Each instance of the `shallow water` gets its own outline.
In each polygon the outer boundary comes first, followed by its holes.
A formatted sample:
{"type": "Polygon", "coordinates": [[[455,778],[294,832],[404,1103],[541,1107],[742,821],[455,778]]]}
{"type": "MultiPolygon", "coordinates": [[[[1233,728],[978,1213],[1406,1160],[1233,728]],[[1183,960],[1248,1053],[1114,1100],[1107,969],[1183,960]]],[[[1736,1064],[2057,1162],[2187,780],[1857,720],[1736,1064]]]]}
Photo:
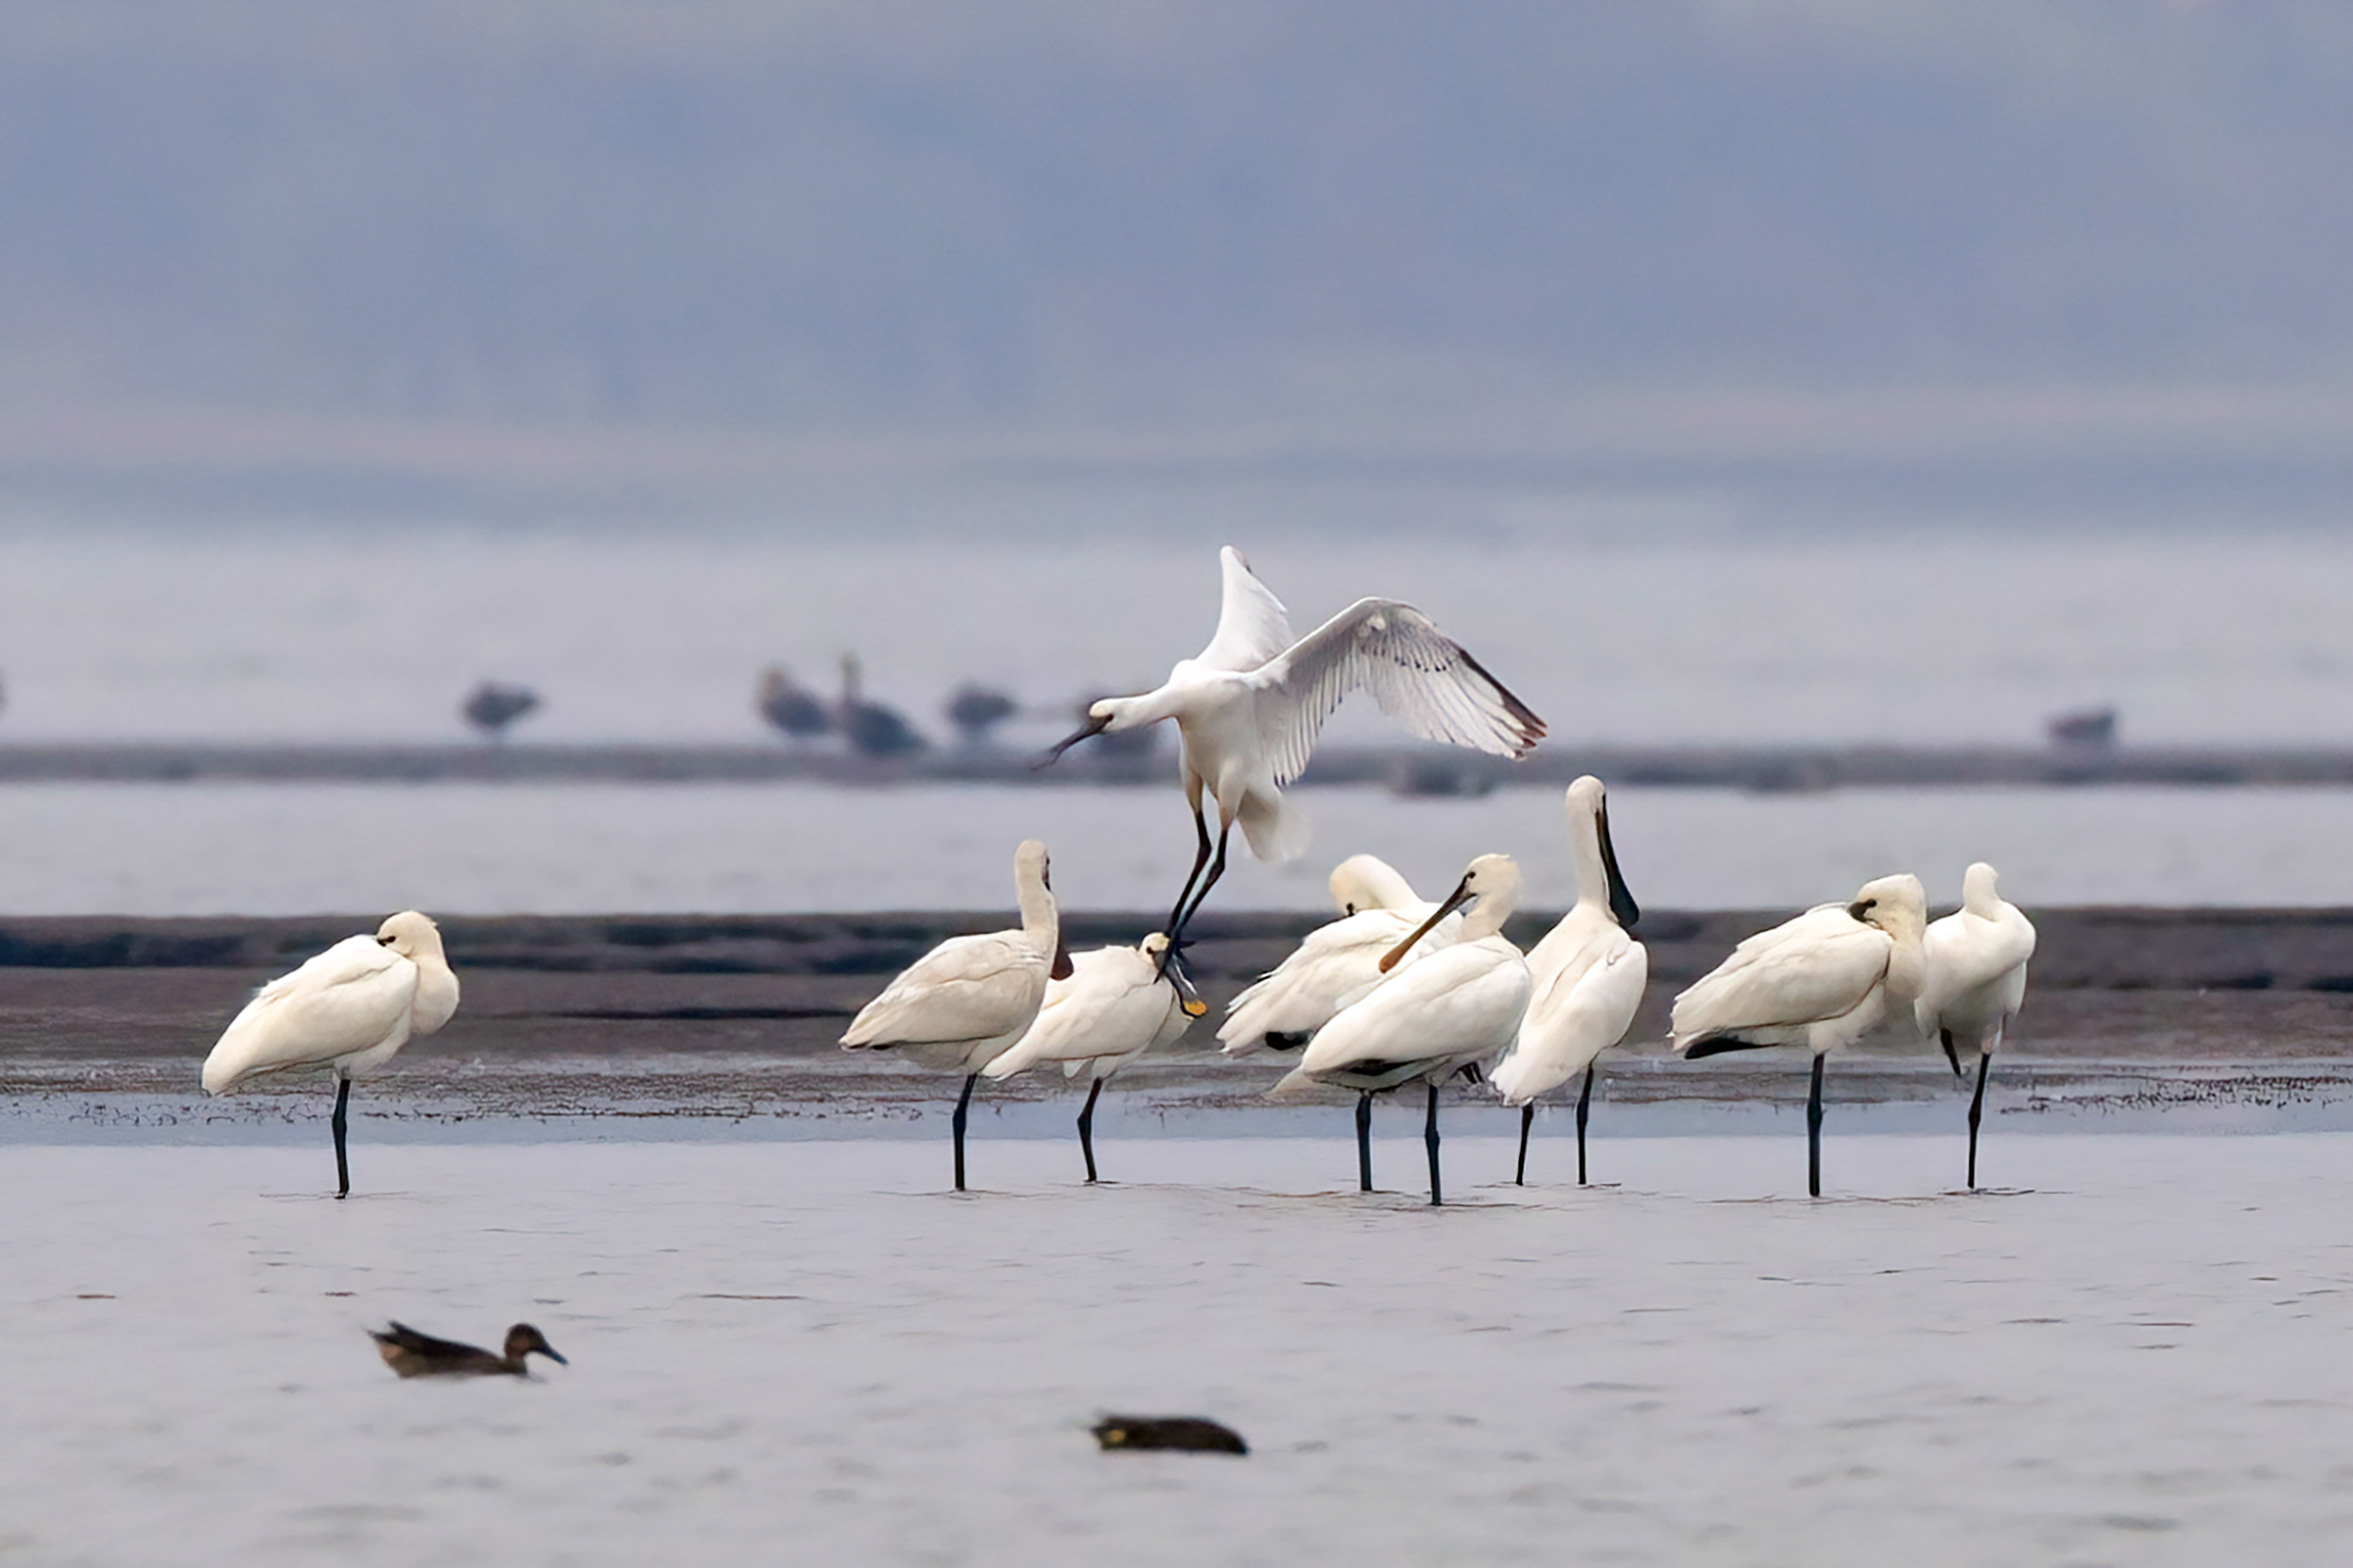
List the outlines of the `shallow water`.
{"type": "Polygon", "coordinates": [[[1503,1139],[1448,1139],[1458,1204],[1428,1210],[1408,1144],[1382,1149],[1397,1197],[1346,1193],[1346,1133],[1332,1139],[1132,1140],[1113,1151],[1124,1185],[1072,1187],[1068,1141],[976,1144],[973,1195],[938,1192],[942,1152],[904,1143],[375,1147],[351,1203],[321,1200],[318,1149],[0,1149],[0,1323],[28,1355],[0,1384],[0,1545],[25,1562],[636,1563],[671,1560],[969,1563],[2335,1563],[2353,1524],[2353,1470],[2340,1453],[2353,1384],[2340,1349],[2353,1312],[2353,1250],[2337,1222],[2353,1136],[2043,1137],[2001,1144],[1998,1194],[1950,1195],[1955,1139],[1832,1137],[1829,1200],[1801,1200],[1802,1138],[1620,1138],[1606,1144],[1608,1189],[1480,1187],[1509,1154],[1503,1139]],[[361,1330],[387,1317],[480,1340],[526,1316],[573,1360],[532,1383],[401,1384],[378,1364],[361,1330]],[[1105,1409],[1214,1414],[1251,1440],[1250,1458],[1098,1454],[1083,1428],[1105,1409]]]}
{"type": "MultiPolygon", "coordinates": [[[[1009,907],[1011,849],[1032,835],[1054,848],[1055,891],[1068,908],[1146,910],[1165,906],[1192,860],[1193,832],[1173,777],[1165,789],[761,786],[21,786],[0,790],[0,883],[9,911],[24,914],[357,913],[416,906],[438,913],[759,912],[1009,907]]],[[[1957,902],[1962,868],[1981,858],[2001,867],[2004,893],[2023,905],[2335,906],[2353,898],[2353,790],[1861,790],[1798,796],[1631,787],[1611,792],[1611,824],[1622,866],[1639,899],[1649,908],[1802,908],[1899,867],[1918,870],[1935,902],[1957,902]]],[[[1305,856],[1277,867],[1239,857],[1213,897],[1219,908],[1323,908],[1328,868],[1351,852],[1381,853],[1436,897],[1474,855],[1499,849],[1521,858],[1532,906],[1563,907],[1575,898],[1562,808],[1555,791],[1505,789],[1479,800],[1408,800],[1368,788],[1296,791],[1316,831],[1305,856]]]]}

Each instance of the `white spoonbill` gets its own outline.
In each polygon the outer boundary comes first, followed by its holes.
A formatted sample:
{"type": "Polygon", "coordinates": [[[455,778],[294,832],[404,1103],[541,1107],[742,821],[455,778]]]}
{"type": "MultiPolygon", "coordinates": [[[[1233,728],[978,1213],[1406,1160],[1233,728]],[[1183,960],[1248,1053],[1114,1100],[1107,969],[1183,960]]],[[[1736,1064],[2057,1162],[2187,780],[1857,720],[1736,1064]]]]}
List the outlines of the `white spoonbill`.
{"type": "Polygon", "coordinates": [[[1957,1076],[1962,1072],[1955,1041],[1973,1042],[1979,1053],[1978,1078],[1969,1112],[1968,1186],[1975,1189],[1978,1140],[1990,1058],[2005,1041],[2007,1024],[2024,1003],[2028,964],[2035,948],[2036,929],[2022,911],[1999,896],[1997,872],[1982,860],[1967,867],[1962,908],[1928,925],[1924,938],[1925,976],[1914,1008],[1920,1033],[1937,1037],[1957,1076]]]}
{"type": "Polygon", "coordinates": [[[1296,811],[1286,811],[1280,790],[1304,770],[1323,723],[1349,690],[1370,689],[1385,714],[1422,739],[1465,746],[1515,759],[1525,756],[1545,733],[1543,721],[1417,609],[1396,600],[1360,599],[1305,637],[1294,640],[1285,609],[1231,547],[1221,549],[1222,604],[1215,636],[1198,657],[1179,662],[1156,691],[1094,702],[1085,726],[1050,750],[1036,765],[1045,766],[1081,739],[1176,719],[1181,739],[1181,777],[1197,829],[1197,857],[1165,928],[1174,943],[1223,872],[1230,830],[1239,821],[1253,854],[1263,860],[1288,859],[1302,847],[1303,827],[1296,811]],[[1213,843],[1201,806],[1204,788],[1217,804],[1220,827],[1213,843]]]}
{"type": "Polygon", "coordinates": [[[306,1066],[330,1066],[339,1086],[331,1122],[338,1176],[338,1200],[348,1198],[347,1110],[352,1079],[370,1074],[397,1053],[411,1036],[430,1034],[447,1022],[460,1003],[460,984],[447,962],[436,924],[421,912],[407,910],[389,916],[373,936],[350,936],[262,988],[229,1024],[204,1062],[201,1084],[210,1095],[226,1094],[257,1075],[306,1066]]]}
{"type": "Polygon", "coordinates": [[[1868,882],[1846,904],[1825,904],[1740,943],[1724,962],[1676,998],[1670,1022],[1676,1054],[1692,1059],[1732,1051],[1801,1043],[1814,1053],[1808,1107],[1809,1193],[1819,1198],[1823,1065],[1828,1052],[1851,1044],[1877,1024],[1890,1005],[1909,1008],[1920,987],[1926,902],[1920,879],[1905,872],[1868,882]]]}
{"type": "Polygon", "coordinates": [[[1629,934],[1641,913],[1620,872],[1609,831],[1605,790],[1598,778],[1585,774],[1567,787],[1566,806],[1578,892],[1576,904],[1526,956],[1534,989],[1511,1053],[1495,1067],[1492,1079],[1504,1103],[1522,1108],[1516,1181],[1524,1185],[1528,1144],[1536,1099],[1582,1071],[1584,1076],[1575,1113],[1579,1185],[1587,1182],[1586,1134],[1596,1057],[1624,1038],[1642,1002],[1647,980],[1647,950],[1629,934]]]}
{"type": "Polygon", "coordinates": [[[1031,839],[1019,845],[1014,861],[1021,928],[947,939],[915,961],[858,1012],[840,1042],[845,1050],[895,1051],[934,1070],[959,1072],[965,1079],[952,1121],[956,1190],[965,1190],[964,1139],[970,1099],[980,1071],[1019,1040],[1036,1017],[1051,978],[1070,973],[1069,957],[1060,950],[1056,906],[1051,890],[1048,854],[1045,844],[1031,839]]]}
{"type": "Polygon", "coordinates": [[[1332,1018],[1306,1047],[1298,1067],[1271,1091],[1281,1097],[1320,1083],[1356,1089],[1360,1187],[1370,1191],[1369,1095],[1420,1079],[1428,1089],[1425,1136],[1433,1205],[1441,1202],[1438,1109],[1441,1082],[1485,1060],[1510,1045],[1530,997],[1530,973],[1520,952],[1499,934],[1516,902],[1522,875],[1511,857],[1493,853],[1472,860],[1459,884],[1423,925],[1383,961],[1392,976],[1332,1018]],[[1442,919],[1475,899],[1455,944],[1407,966],[1396,961],[1442,919]]]}
{"type": "Polygon", "coordinates": [[[1092,1149],[1092,1119],[1103,1081],[1142,1054],[1175,1041],[1205,1008],[1187,981],[1181,963],[1166,962],[1168,941],[1156,931],[1135,946],[1114,946],[1072,956],[1070,976],[1051,982],[1035,1020],[1019,1041],[982,1069],[990,1080],[1002,1080],[1042,1064],[1059,1065],[1068,1080],[1086,1074],[1092,1087],[1076,1123],[1089,1184],[1099,1180],[1092,1149]]]}
{"type": "MultiPolygon", "coordinates": [[[[1299,1049],[1334,1015],[1383,980],[1380,961],[1428,918],[1438,906],[1420,899],[1403,876],[1374,856],[1357,854],[1343,861],[1331,874],[1328,888],[1343,917],[1314,929],[1279,965],[1237,995],[1218,1033],[1226,1056],[1241,1058],[1262,1048],[1283,1053],[1299,1049]]],[[[1460,915],[1448,915],[1405,953],[1407,962],[1453,944],[1461,927],[1460,915]]]]}

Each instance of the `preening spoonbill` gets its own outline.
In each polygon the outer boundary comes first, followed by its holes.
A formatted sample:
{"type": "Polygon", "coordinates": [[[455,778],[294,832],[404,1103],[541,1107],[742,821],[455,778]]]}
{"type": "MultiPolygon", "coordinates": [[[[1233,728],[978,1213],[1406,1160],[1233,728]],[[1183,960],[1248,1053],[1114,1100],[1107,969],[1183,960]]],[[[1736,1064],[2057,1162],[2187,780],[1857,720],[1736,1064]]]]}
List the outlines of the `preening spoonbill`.
{"type": "Polygon", "coordinates": [[[1051,982],[1034,1021],[1020,1039],[983,1070],[990,1080],[1002,1080],[1038,1065],[1058,1065],[1067,1079],[1087,1075],[1091,1086],[1077,1125],[1089,1184],[1099,1180],[1092,1149],[1092,1117],[1104,1080],[1145,1052],[1173,1042],[1205,1008],[1188,983],[1181,963],[1165,962],[1168,941],[1155,931],[1135,946],[1114,946],[1072,956],[1070,976],[1051,982]]]}
{"type": "Polygon", "coordinates": [[[1433,1205],[1442,1202],[1437,1110],[1442,1081],[1499,1053],[1513,1040],[1532,988],[1522,954],[1499,934],[1516,902],[1522,875],[1511,857],[1490,854],[1475,858],[1454,890],[1422,926],[1383,961],[1391,976],[1332,1018],[1307,1046],[1297,1068],[1274,1088],[1277,1097],[1322,1083],[1358,1090],[1357,1123],[1360,1186],[1370,1188],[1369,1095],[1420,1079],[1428,1089],[1425,1136],[1433,1205]],[[1410,964],[1397,963],[1417,939],[1473,899],[1456,944],[1410,964]]]}
{"type": "Polygon", "coordinates": [[[1367,598],[1350,605],[1306,637],[1294,640],[1284,607],[1230,546],[1221,549],[1222,604],[1215,636],[1198,657],[1177,662],[1164,685],[1147,694],[1100,699],[1091,706],[1087,723],[1041,758],[1041,767],[1083,739],[1175,719],[1181,739],[1181,777],[1197,829],[1197,857],[1164,928],[1174,942],[1224,871],[1230,830],[1239,821],[1253,854],[1263,860],[1288,859],[1302,847],[1303,824],[1284,804],[1280,790],[1304,770],[1323,723],[1349,690],[1370,689],[1385,714],[1422,739],[1461,745],[1515,759],[1526,755],[1545,733],[1543,721],[1417,609],[1397,601],[1367,598]],[[1213,843],[1201,806],[1204,789],[1216,801],[1220,825],[1213,843]]]}
{"type": "Polygon", "coordinates": [[[525,1356],[539,1352],[560,1363],[568,1364],[536,1328],[524,1322],[512,1326],[505,1339],[503,1355],[472,1346],[425,1335],[394,1320],[386,1332],[368,1331],[384,1362],[403,1378],[421,1376],[528,1375],[525,1356]]]}
{"type": "Polygon", "coordinates": [[[423,914],[410,909],[389,916],[373,936],[358,935],[345,939],[261,989],[229,1024],[203,1063],[202,1085],[211,1096],[228,1093],[255,1076],[305,1066],[330,1066],[339,1082],[331,1124],[338,1175],[338,1199],[348,1198],[347,1110],[352,1079],[370,1074],[397,1053],[411,1036],[431,1034],[448,1021],[460,1002],[460,983],[447,963],[437,926],[423,914]]]}
{"type": "Polygon", "coordinates": [[[1866,883],[1850,902],[1825,904],[1740,943],[1723,963],[1677,997],[1670,1023],[1676,1054],[1693,1059],[1726,1052],[1789,1044],[1805,1045],[1814,1053],[1807,1116],[1810,1195],[1820,1197],[1820,1140],[1824,1055],[1852,1043],[1878,1023],[1888,1007],[1909,1008],[1920,987],[1926,902],[1920,879],[1905,872],[1866,883]]]}
{"type": "MultiPolygon", "coordinates": [[[[1226,1055],[1240,1058],[1263,1048],[1283,1053],[1299,1049],[1334,1015],[1384,979],[1379,961],[1427,919],[1437,905],[1420,900],[1404,877],[1375,856],[1357,855],[1343,861],[1331,874],[1328,886],[1342,918],[1314,929],[1277,967],[1238,994],[1218,1034],[1226,1055]]],[[[1406,952],[1410,962],[1454,943],[1460,928],[1460,916],[1450,914],[1406,952]]]]}
{"type": "Polygon", "coordinates": [[[1641,1004],[1647,979],[1647,951],[1628,934],[1641,913],[1620,873],[1610,835],[1604,786],[1588,774],[1567,787],[1566,806],[1578,892],[1576,904],[1526,956],[1533,990],[1511,1053],[1495,1067],[1492,1079],[1504,1103],[1521,1107],[1520,1146],[1514,1180],[1524,1184],[1529,1136],[1537,1098],[1582,1071],[1584,1078],[1575,1112],[1579,1185],[1587,1182],[1586,1133],[1596,1055],[1623,1039],[1641,1004]]]}
{"type": "Polygon", "coordinates": [[[1956,1042],[1974,1043],[1979,1053],[1977,1080],[1969,1112],[1968,1186],[1975,1189],[1979,1131],[1990,1059],[2005,1040],[2008,1022],[2020,1010],[2025,995],[2028,964],[2035,947],[2036,929],[2023,912],[1999,896],[1997,872],[1986,862],[1975,862],[1965,872],[1962,908],[1928,925],[1924,938],[1924,978],[1914,1007],[1920,1033],[1937,1037],[1957,1076],[1962,1072],[1956,1042]]]}
{"type": "Polygon", "coordinates": [[[964,1082],[952,1122],[956,1189],[965,1190],[964,1141],[970,1096],[981,1071],[1022,1037],[1038,1014],[1050,978],[1070,974],[1070,958],[1059,947],[1057,914],[1050,883],[1048,853],[1043,843],[1030,839],[1019,846],[1014,860],[1021,928],[949,938],[919,958],[859,1011],[840,1042],[845,1050],[895,1051],[932,1069],[963,1073],[964,1082]]]}

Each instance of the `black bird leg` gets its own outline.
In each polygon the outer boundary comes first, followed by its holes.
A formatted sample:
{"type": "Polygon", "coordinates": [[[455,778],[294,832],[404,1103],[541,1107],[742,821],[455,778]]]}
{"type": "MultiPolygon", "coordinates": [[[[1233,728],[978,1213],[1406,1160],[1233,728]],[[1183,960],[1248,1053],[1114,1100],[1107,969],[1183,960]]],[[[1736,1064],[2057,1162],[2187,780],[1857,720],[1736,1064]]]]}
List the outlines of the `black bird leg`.
{"type": "Polygon", "coordinates": [[[1822,1094],[1825,1054],[1818,1052],[1814,1056],[1807,1115],[1809,1142],[1809,1196],[1818,1199],[1821,1195],[1820,1166],[1820,1133],[1823,1117],[1822,1094]]]}
{"type": "Polygon", "coordinates": [[[1199,798],[1192,801],[1192,811],[1197,831],[1197,856],[1173,905],[1164,930],[1173,948],[1188,901],[1212,855],[1212,842],[1199,798]]]}
{"type": "Polygon", "coordinates": [[[1434,1206],[1442,1203],[1440,1177],[1440,1136],[1438,1128],[1439,1085],[1434,1079],[1428,1085],[1428,1105],[1425,1132],[1425,1142],[1428,1154],[1431,1192],[1430,1202],[1434,1206]]]}
{"type": "Polygon", "coordinates": [[[1172,948],[1182,930],[1198,912],[1226,868],[1232,824],[1228,822],[1221,827],[1215,843],[1215,853],[1206,875],[1194,895],[1190,906],[1185,908],[1174,929],[1169,934],[1172,948]]]}
{"type": "Polygon", "coordinates": [[[342,1076],[339,1080],[338,1093],[330,1123],[332,1132],[338,1175],[337,1200],[347,1199],[350,1189],[346,1145],[348,1101],[351,1088],[351,1079],[342,1076]]]}
{"type": "Polygon", "coordinates": [[[1981,1053],[1979,1069],[1975,1091],[1968,1114],[1969,1141],[1968,1155],[1968,1187],[1975,1191],[1977,1184],[1976,1170],[1979,1133],[1984,1101],[1991,1056],[1989,1053],[1981,1053]]]}
{"type": "Polygon", "coordinates": [[[1076,1121],[1087,1173],[1086,1182],[1093,1185],[1098,1179],[1091,1140],[1092,1119],[1103,1081],[1098,1078],[1093,1084],[1083,1109],[1076,1121]]]}
{"type": "Polygon", "coordinates": [[[1368,1193],[1373,1191],[1370,1140],[1371,1112],[1372,1108],[1370,1091],[1360,1093],[1355,1114],[1360,1184],[1360,1191],[1368,1193]]]}
{"type": "Polygon", "coordinates": [[[1586,1133],[1591,1100],[1595,1074],[1595,1064],[1589,1063],[1576,1108],[1576,1124],[1578,1154],[1578,1183],[1582,1186],[1587,1184],[1586,1133]]]}
{"type": "Polygon", "coordinates": [[[957,1192],[965,1191],[965,1134],[968,1116],[968,1108],[979,1073],[970,1073],[965,1080],[952,1121],[954,1152],[955,1187],[957,1192]]]}
{"type": "Polygon", "coordinates": [[[1525,1173],[1530,1134],[1534,1113],[1534,1102],[1530,1101],[1522,1105],[1519,1146],[1515,1177],[1515,1185],[1525,1186],[1525,1173]]]}

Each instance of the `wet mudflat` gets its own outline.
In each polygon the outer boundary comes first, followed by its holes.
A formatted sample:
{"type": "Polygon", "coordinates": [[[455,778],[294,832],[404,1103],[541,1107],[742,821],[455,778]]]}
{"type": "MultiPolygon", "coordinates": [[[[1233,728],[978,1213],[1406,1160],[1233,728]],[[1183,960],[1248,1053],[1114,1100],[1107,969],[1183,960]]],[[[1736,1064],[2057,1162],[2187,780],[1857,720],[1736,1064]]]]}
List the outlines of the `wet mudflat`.
{"type": "Polygon", "coordinates": [[[2353,1240],[2342,1226],[2353,1135],[2032,1137],[1988,1143],[1989,1193],[1956,1195],[1957,1139],[1833,1132],[1825,1200],[1804,1200],[1801,1136],[1619,1137],[1595,1148],[1608,1188],[1563,1187],[1565,1144],[1546,1141],[1535,1188],[1494,1187],[1510,1154],[1499,1137],[1448,1138],[1456,1203],[1435,1212],[1419,1201],[1420,1147],[1385,1123],[1375,1197],[1343,1190],[1353,1161],[1337,1119],[1330,1138],[1134,1138],[1104,1149],[1120,1183],[1081,1189],[1067,1142],[1002,1138],[974,1146],[975,1193],[944,1193],[944,1151],[908,1137],[820,1142],[382,1144],[367,1148],[352,1201],[326,1200],[322,1149],[150,1143],[0,1148],[0,1322],[26,1355],[0,1384],[0,1551],[36,1563],[841,1561],[993,1564],[1085,1562],[2333,1563],[2351,1533],[2353,1240]],[[362,1333],[387,1317],[479,1341],[527,1318],[572,1359],[534,1382],[400,1383],[362,1333]],[[1106,1409],[1215,1415],[1249,1437],[1250,1457],[1102,1454],[1085,1429],[1106,1409]]]}

